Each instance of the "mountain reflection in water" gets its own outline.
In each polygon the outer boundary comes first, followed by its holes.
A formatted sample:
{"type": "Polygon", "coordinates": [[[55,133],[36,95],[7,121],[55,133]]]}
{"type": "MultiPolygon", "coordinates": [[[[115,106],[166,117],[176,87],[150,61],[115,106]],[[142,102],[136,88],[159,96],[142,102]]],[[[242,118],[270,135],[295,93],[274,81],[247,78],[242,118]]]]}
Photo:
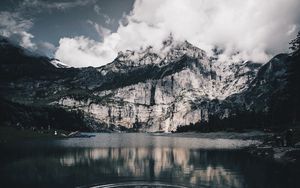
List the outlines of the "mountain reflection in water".
{"type": "MultiPolygon", "coordinates": [[[[97,134],[94,138],[75,138],[59,140],[24,142],[4,146],[0,146],[1,153],[0,158],[0,187],[70,187],[139,182],[152,182],[165,183],[171,185],[180,185],[186,187],[224,187],[275,188],[292,187],[299,182],[297,175],[290,170],[277,165],[257,160],[240,150],[234,148],[220,149],[220,143],[226,141],[206,138],[186,138],[164,135],[128,134],[97,134]]],[[[238,141],[230,140],[225,145],[237,146],[238,141]]]]}
{"type": "MultiPolygon", "coordinates": [[[[194,185],[200,184],[211,185],[220,185],[232,187],[242,187],[243,181],[243,177],[231,169],[227,169],[216,161],[216,156],[218,152],[210,151],[189,150],[182,148],[102,148],[100,149],[90,149],[82,150],[67,154],[60,158],[60,162],[62,166],[74,167],[79,166],[89,166],[97,169],[99,173],[111,176],[122,177],[132,177],[150,180],[158,179],[161,181],[182,182],[194,185]]],[[[230,159],[226,155],[222,157],[223,162],[228,163],[230,159]]],[[[231,165],[234,165],[234,161],[231,159],[231,165]]]]}

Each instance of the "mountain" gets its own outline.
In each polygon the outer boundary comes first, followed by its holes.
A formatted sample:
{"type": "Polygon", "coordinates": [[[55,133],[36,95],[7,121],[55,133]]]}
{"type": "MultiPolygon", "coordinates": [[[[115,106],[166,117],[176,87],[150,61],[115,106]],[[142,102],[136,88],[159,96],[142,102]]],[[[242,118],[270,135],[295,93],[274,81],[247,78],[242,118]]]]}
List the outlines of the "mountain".
{"type": "MultiPolygon", "coordinates": [[[[163,46],[160,50],[156,50],[151,47],[137,51],[130,51],[120,52],[114,61],[104,66],[95,68],[91,67],[77,69],[73,68],[68,68],[61,62],[43,57],[37,57],[30,55],[23,49],[10,45],[8,41],[1,41],[1,47],[0,58],[6,60],[1,63],[1,75],[0,84],[1,88],[0,95],[3,100],[12,102],[18,105],[26,105],[26,108],[37,105],[49,108],[58,108],[66,112],[81,114],[79,120],[85,128],[96,131],[111,130],[127,130],[155,132],[160,131],[168,132],[175,131],[178,127],[186,125],[198,125],[205,122],[228,120],[240,114],[249,113],[267,114],[272,108],[274,96],[284,92],[286,87],[286,79],[289,63],[289,55],[283,54],[277,56],[264,65],[248,61],[242,62],[220,61],[214,57],[210,57],[202,50],[185,41],[174,41],[171,37],[163,42],[163,46]],[[17,68],[21,67],[19,72],[13,71],[17,68]]],[[[3,122],[12,122],[8,116],[3,122]]],[[[47,113],[51,116],[55,119],[55,115],[47,113]]]]}
{"type": "Polygon", "coordinates": [[[168,43],[159,53],[155,53],[151,47],[139,52],[128,51],[119,53],[118,57],[111,63],[97,69],[105,79],[103,84],[98,81],[98,86],[93,88],[93,95],[102,98],[99,100],[79,100],[73,97],[67,96],[60,99],[56,104],[66,107],[73,108],[79,108],[93,117],[103,124],[108,125],[123,126],[127,128],[134,128],[146,131],[174,131],[179,126],[208,120],[208,111],[207,107],[198,107],[198,103],[215,99],[222,100],[235,93],[238,93],[246,89],[248,84],[253,80],[260,65],[250,62],[237,63],[221,62],[212,62],[205,52],[187,42],[178,43],[174,41],[168,43]]]}

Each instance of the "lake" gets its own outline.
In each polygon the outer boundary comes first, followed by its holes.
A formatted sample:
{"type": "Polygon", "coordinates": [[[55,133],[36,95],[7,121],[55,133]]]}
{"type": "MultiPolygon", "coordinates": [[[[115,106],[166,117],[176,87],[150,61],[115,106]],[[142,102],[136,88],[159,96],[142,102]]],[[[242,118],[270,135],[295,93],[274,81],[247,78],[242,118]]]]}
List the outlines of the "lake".
{"type": "Polygon", "coordinates": [[[300,183],[296,175],[291,168],[275,163],[256,159],[240,149],[246,146],[257,143],[257,141],[244,138],[231,138],[229,134],[225,135],[187,134],[161,134],[131,133],[117,134],[95,133],[93,138],[72,138],[53,140],[35,140],[11,144],[1,145],[0,187],[98,187],[102,188],[123,187],[137,187],[141,188],[154,187],[216,187],[225,188],[229,187],[262,188],[279,188],[294,187],[300,183]]]}

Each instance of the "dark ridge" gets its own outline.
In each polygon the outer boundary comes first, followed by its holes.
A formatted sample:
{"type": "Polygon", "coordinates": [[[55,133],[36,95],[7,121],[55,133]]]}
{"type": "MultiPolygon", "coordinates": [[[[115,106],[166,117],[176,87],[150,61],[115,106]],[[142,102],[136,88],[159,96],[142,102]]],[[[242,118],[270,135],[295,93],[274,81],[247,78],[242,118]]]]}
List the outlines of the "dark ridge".
{"type": "Polygon", "coordinates": [[[19,46],[16,46],[6,39],[2,38],[0,42],[0,81],[14,80],[26,78],[39,79],[46,79],[50,80],[68,76],[74,76],[78,71],[73,68],[69,69],[59,69],[54,66],[50,63],[50,59],[47,57],[41,56],[34,54],[27,50],[19,46]]]}
{"type": "Polygon", "coordinates": [[[28,128],[47,129],[49,125],[53,129],[60,129],[68,131],[73,131],[77,130],[84,131],[92,131],[84,124],[83,116],[82,112],[77,110],[73,111],[68,111],[62,108],[53,106],[30,106],[16,103],[8,101],[4,99],[0,98],[0,115],[1,113],[0,122],[0,126],[16,126],[20,128],[28,128]]]}

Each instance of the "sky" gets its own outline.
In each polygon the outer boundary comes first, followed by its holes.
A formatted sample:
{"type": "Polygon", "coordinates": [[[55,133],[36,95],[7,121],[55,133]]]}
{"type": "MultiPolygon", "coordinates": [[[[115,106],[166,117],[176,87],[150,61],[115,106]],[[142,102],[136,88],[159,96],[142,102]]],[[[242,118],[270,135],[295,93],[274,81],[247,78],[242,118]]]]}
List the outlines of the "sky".
{"type": "Polygon", "coordinates": [[[244,61],[249,60],[262,63],[266,62],[273,56],[279,53],[288,52],[289,43],[297,34],[300,29],[300,0],[294,0],[180,0],[74,0],[70,1],[64,0],[0,0],[0,35],[9,38],[24,47],[38,53],[57,58],[70,66],[79,67],[93,66],[97,67],[112,62],[117,55],[119,51],[130,50],[137,50],[151,46],[158,52],[162,46],[162,41],[166,39],[171,33],[175,40],[180,41],[186,40],[198,47],[206,51],[208,55],[212,55],[214,49],[219,48],[223,53],[219,55],[219,61],[244,61]]]}

